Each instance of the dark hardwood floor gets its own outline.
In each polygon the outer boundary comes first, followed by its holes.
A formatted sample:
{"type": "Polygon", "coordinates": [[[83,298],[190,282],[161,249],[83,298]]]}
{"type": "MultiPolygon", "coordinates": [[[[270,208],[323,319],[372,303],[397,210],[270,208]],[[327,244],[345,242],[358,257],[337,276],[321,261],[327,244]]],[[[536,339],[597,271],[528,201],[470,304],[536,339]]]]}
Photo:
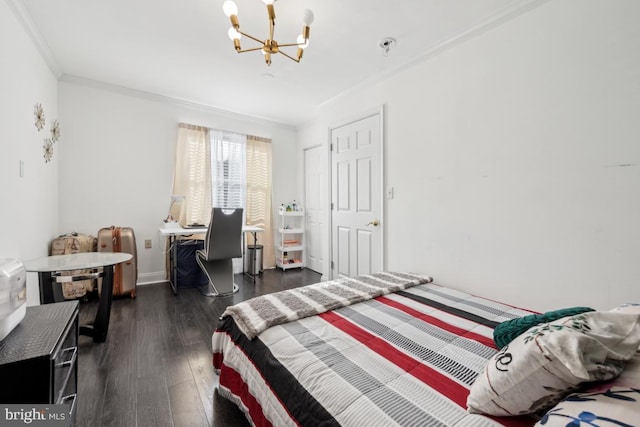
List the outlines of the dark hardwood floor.
{"type": "MultiPolygon", "coordinates": [[[[250,276],[236,275],[235,281],[240,287],[239,293],[223,298],[210,298],[202,296],[197,289],[180,289],[175,296],[167,283],[139,286],[136,298],[114,298],[108,335],[106,343],[94,344],[89,337],[80,336],[79,347],[78,404],[76,421],[78,426],[190,426],[249,426],[244,416],[235,406],[217,394],[217,377],[212,367],[211,337],[220,315],[226,307],[252,297],[318,282],[321,276],[309,269],[295,269],[284,272],[277,270],[266,270],[253,284],[250,276]]],[[[80,323],[87,323],[94,317],[97,309],[96,300],[80,304],[80,323]]]]}

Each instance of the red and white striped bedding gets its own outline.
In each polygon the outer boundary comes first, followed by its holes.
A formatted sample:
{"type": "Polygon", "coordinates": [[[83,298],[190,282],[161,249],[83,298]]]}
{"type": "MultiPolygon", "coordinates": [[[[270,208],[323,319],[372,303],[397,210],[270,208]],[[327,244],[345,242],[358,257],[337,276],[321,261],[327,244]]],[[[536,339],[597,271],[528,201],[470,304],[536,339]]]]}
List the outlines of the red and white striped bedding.
{"type": "Polygon", "coordinates": [[[531,426],[536,422],[530,418],[492,418],[466,413],[466,401],[472,382],[497,352],[492,336],[493,327],[499,322],[526,315],[530,312],[432,284],[425,284],[313,316],[271,327],[250,341],[229,317],[223,318],[213,335],[213,363],[219,374],[219,393],[237,404],[255,426],[333,425],[354,426],[446,426],[451,427],[514,426],[531,426]]]}

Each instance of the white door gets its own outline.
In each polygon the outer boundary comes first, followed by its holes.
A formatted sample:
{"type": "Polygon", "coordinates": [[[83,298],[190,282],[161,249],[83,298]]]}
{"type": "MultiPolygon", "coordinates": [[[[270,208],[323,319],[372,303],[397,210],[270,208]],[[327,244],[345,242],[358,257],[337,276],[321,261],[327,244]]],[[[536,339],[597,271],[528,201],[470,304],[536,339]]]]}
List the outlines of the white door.
{"type": "Polygon", "coordinates": [[[306,259],[305,266],[317,272],[324,273],[324,267],[323,248],[327,247],[327,234],[325,230],[327,182],[325,177],[326,163],[326,158],[323,154],[323,146],[317,146],[304,150],[305,196],[305,220],[306,228],[305,232],[306,254],[306,259]]]}
{"type": "Polygon", "coordinates": [[[332,206],[332,251],[331,278],[351,277],[383,270],[383,265],[382,174],[381,114],[376,114],[331,130],[332,206]]]}

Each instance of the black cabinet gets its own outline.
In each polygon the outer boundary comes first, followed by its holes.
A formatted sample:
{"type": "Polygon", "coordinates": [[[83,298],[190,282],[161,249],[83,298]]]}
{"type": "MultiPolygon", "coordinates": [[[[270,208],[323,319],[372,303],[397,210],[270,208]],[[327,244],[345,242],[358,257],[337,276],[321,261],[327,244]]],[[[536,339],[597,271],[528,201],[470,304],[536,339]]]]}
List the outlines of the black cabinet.
{"type": "Polygon", "coordinates": [[[72,422],[75,418],[77,382],[78,333],[78,301],[65,302],[28,307],[24,319],[4,340],[0,341],[0,403],[40,404],[45,403],[68,404],[72,422]]]}

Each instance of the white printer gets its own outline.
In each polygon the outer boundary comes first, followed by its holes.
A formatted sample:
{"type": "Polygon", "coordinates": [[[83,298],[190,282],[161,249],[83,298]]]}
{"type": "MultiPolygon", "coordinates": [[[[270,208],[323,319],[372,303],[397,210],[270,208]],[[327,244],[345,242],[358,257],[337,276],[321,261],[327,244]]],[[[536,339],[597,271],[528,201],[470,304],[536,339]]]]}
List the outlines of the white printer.
{"type": "Polygon", "coordinates": [[[24,266],[20,261],[13,259],[0,259],[0,340],[4,339],[23,319],[26,313],[26,270],[24,266]]]}

